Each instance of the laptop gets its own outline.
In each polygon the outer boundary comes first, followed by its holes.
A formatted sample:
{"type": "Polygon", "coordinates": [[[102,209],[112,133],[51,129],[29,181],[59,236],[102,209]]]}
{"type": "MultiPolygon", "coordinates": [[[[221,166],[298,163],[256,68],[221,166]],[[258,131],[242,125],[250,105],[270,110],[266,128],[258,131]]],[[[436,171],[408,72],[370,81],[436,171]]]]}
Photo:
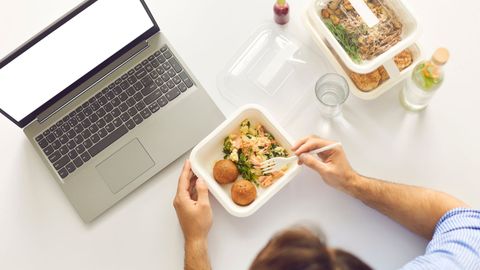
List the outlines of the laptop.
{"type": "Polygon", "coordinates": [[[90,222],[190,149],[224,120],[223,115],[162,33],[143,0],[87,0],[78,6],[0,61],[0,112],[21,128],[84,222],[90,222]]]}

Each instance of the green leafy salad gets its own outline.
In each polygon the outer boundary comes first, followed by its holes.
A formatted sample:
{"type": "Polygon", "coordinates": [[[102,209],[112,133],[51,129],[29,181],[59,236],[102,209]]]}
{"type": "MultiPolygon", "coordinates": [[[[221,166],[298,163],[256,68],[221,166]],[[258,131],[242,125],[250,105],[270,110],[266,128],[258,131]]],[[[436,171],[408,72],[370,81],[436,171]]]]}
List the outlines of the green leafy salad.
{"type": "Polygon", "coordinates": [[[248,119],[241,121],[239,133],[231,134],[224,139],[223,149],[224,159],[228,159],[235,163],[239,171],[243,178],[263,187],[267,187],[284,174],[283,170],[269,174],[263,174],[260,168],[262,162],[274,157],[286,157],[289,155],[285,148],[279,145],[272,134],[266,131],[262,125],[258,124],[254,127],[248,119]]]}

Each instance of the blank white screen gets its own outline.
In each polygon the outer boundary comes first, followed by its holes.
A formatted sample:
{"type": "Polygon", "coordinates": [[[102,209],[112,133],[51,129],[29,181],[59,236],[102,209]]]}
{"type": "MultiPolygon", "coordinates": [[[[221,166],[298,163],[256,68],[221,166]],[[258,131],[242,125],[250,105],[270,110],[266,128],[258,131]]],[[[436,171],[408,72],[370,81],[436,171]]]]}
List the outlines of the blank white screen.
{"type": "Polygon", "coordinates": [[[50,34],[0,70],[0,108],[18,121],[24,118],[67,87],[152,27],[153,23],[139,0],[99,0],[50,34]]]}

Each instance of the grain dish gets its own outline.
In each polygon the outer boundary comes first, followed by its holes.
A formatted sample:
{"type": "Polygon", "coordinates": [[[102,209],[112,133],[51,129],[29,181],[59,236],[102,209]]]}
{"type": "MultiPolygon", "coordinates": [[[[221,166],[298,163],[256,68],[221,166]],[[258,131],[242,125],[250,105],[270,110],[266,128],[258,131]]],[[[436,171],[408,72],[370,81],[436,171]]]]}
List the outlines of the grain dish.
{"type": "Polygon", "coordinates": [[[320,11],[320,16],[325,25],[353,61],[357,63],[362,63],[363,61],[370,60],[379,55],[385,52],[402,40],[403,24],[395,13],[386,5],[384,0],[363,0],[378,19],[379,23],[372,27],[368,27],[353,7],[349,0],[329,0],[320,11]]]}

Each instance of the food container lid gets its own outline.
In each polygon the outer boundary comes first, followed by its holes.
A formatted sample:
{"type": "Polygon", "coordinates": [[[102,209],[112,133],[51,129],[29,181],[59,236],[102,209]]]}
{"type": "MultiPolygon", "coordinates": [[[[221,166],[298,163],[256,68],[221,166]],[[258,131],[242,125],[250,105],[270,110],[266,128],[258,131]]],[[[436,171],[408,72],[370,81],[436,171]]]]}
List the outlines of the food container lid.
{"type": "Polygon", "coordinates": [[[217,85],[222,96],[236,106],[252,103],[258,104],[266,108],[284,124],[290,120],[289,116],[292,110],[300,110],[305,99],[306,93],[313,92],[315,82],[323,74],[334,71],[326,60],[320,57],[296,40],[291,34],[287,33],[286,29],[274,24],[265,24],[256,29],[249,39],[243,44],[236,54],[219,74],[217,78],[217,85]]]}
{"type": "Polygon", "coordinates": [[[364,74],[371,72],[414,43],[419,33],[419,29],[416,20],[401,0],[314,0],[307,12],[312,24],[316,27],[318,32],[324,36],[349,69],[355,72],[364,74]]]}

